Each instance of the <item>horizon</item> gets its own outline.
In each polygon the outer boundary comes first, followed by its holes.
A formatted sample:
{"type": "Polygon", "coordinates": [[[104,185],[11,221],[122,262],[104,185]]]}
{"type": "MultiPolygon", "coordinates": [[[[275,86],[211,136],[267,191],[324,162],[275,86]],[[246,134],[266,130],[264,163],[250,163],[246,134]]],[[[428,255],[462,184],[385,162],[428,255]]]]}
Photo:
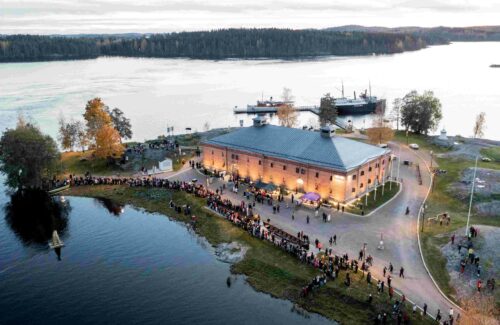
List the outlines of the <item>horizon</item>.
{"type": "Polygon", "coordinates": [[[171,0],[167,1],[153,0],[145,0],[139,4],[131,0],[90,0],[83,3],[75,0],[3,0],[0,15],[0,34],[72,35],[77,34],[120,34],[135,33],[142,34],[199,31],[232,28],[278,28],[301,29],[321,29],[349,25],[385,27],[404,27],[408,26],[427,27],[458,27],[497,26],[500,13],[500,0],[488,0],[477,3],[467,0],[454,1],[450,0],[382,0],[376,3],[366,0],[351,1],[341,0],[333,4],[327,0],[315,0],[304,3],[298,0],[264,0],[258,3],[247,0],[232,1],[228,0],[215,1],[211,0],[171,0]]]}

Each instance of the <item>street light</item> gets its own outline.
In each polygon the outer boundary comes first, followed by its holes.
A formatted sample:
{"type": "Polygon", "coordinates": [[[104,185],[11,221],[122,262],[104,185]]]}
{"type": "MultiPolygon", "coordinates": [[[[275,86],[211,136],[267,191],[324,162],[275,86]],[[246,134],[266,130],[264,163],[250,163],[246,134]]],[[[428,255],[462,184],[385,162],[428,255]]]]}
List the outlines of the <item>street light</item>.
{"type": "Polygon", "coordinates": [[[479,155],[476,156],[474,172],[473,177],[471,191],[469,206],[468,214],[467,219],[467,223],[465,231],[465,236],[468,236],[469,231],[469,227],[470,217],[472,205],[474,190],[476,176],[478,159],[479,155]]]}

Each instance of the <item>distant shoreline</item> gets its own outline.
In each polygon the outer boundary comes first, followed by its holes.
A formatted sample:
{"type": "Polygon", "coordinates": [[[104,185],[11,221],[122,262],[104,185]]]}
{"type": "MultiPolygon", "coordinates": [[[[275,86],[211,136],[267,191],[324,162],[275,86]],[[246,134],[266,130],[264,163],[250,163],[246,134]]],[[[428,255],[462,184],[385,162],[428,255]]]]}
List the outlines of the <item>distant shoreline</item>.
{"type": "Polygon", "coordinates": [[[500,68],[500,64],[492,64],[491,63],[490,68],[500,68]]]}

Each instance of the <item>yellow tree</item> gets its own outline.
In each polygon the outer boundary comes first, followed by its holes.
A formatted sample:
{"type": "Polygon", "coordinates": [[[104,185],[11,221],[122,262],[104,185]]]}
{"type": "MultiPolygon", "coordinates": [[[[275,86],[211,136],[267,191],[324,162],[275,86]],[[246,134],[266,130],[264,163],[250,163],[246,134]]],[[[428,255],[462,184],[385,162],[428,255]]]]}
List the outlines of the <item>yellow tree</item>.
{"type": "Polygon", "coordinates": [[[123,154],[124,150],[123,146],[121,143],[121,138],[119,132],[114,128],[110,125],[104,125],[97,131],[95,139],[95,151],[94,153],[97,158],[119,158],[123,154]]]}
{"type": "Polygon", "coordinates": [[[280,106],[277,111],[277,115],[279,120],[280,125],[287,127],[294,127],[297,123],[298,119],[298,115],[296,110],[292,105],[286,104],[281,106],[280,106]]]}
{"type": "Polygon", "coordinates": [[[393,138],[394,134],[394,132],[391,128],[387,127],[373,127],[367,129],[366,132],[370,142],[373,144],[380,144],[389,142],[393,138]]]}
{"type": "Polygon", "coordinates": [[[107,108],[103,102],[100,98],[95,98],[88,101],[85,108],[85,112],[83,116],[86,122],[87,132],[90,139],[96,142],[96,136],[98,132],[103,126],[112,124],[112,120],[106,108],[107,108]]]}

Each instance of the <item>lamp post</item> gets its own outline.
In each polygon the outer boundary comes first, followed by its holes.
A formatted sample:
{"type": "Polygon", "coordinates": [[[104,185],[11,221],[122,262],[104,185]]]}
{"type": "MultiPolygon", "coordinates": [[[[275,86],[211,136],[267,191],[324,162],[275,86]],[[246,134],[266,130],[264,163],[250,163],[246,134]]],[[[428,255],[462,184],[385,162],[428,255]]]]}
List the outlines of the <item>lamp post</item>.
{"type": "Polygon", "coordinates": [[[467,219],[467,223],[465,231],[465,236],[468,236],[469,231],[469,227],[470,217],[472,205],[474,190],[476,176],[478,159],[479,156],[478,155],[476,156],[474,172],[473,177],[471,191],[469,206],[468,214],[467,219]]]}

